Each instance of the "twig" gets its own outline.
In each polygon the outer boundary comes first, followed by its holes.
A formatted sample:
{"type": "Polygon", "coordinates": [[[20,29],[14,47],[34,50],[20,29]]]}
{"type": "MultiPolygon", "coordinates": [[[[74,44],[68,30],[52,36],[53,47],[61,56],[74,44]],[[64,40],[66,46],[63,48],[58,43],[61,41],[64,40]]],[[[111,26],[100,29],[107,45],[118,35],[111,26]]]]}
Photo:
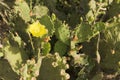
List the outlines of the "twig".
{"type": "Polygon", "coordinates": [[[33,43],[32,38],[29,32],[28,33],[30,40],[30,41],[33,51],[35,50],[33,43]]]}
{"type": "Polygon", "coordinates": [[[99,48],[100,38],[100,34],[99,32],[98,37],[96,48],[96,58],[97,56],[96,60],[97,58],[97,62],[99,65],[100,61],[101,57],[100,59],[99,48]]]}

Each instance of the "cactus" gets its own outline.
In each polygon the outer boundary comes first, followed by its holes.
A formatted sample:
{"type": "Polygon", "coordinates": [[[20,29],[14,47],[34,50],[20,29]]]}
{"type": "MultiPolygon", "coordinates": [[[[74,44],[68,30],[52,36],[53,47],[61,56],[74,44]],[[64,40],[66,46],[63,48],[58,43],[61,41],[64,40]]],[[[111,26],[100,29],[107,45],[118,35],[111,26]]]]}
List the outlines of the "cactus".
{"type": "Polygon", "coordinates": [[[118,0],[114,0],[116,1],[112,0],[110,4],[111,6],[108,12],[107,13],[108,18],[111,18],[115,16],[119,15],[120,11],[119,8],[120,10],[120,1],[118,0]]]}
{"type": "Polygon", "coordinates": [[[105,69],[108,69],[108,72],[113,72],[118,70],[119,66],[119,64],[118,64],[120,60],[120,52],[119,54],[120,50],[119,48],[120,44],[120,31],[119,26],[120,24],[118,24],[120,23],[116,24],[116,22],[109,25],[110,28],[106,31],[105,32],[104,37],[105,35],[105,40],[107,41],[102,41],[100,47],[100,53],[104,56],[103,60],[101,64],[101,67],[105,69]],[[110,71],[111,70],[113,71],[110,71]]]}
{"type": "Polygon", "coordinates": [[[51,48],[51,46],[49,42],[45,42],[47,43],[43,42],[42,45],[42,52],[44,56],[48,54],[50,52],[51,48]]]}
{"type": "Polygon", "coordinates": [[[60,22],[62,21],[56,20],[55,23],[55,30],[56,28],[55,33],[56,37],[65,44],[70,45],[70,32],[69,28],[67,24],[60,22]]]}
{"type": "Polygon", "coordinates": [[[54,52],[58,52],[60,56],[62,56],[66,54],[68,50],[68,46],[62,42],[61,41],[57,41],[55,44],[54,48],[54,52]]]}
{"type": "Polygon", "coordinates": [[[23,64],[20,70],[20,77],[21,75],[20,80],[36,80],[36,78],[39,74],[39,70],[41,65],[42,57],[41,57],[37,60],[37,64],[35,61],[35,59],[27,60],[26,64],[23,64]]]}
{"type": "Polygon", "coordinates": [[[18,74],[17,74],[12,70],[11,66],[8,61],[4,59],[0,59],[0,80],[18,80],[19,78],[18,74]]]}
{"type": "Polygon", "coordinates": [[[93,80],[103,80],[103,72],[100,72],[96,74],[92,79],[93,80]]]}
{"type": "Polygon", "coordinates": [[[48,30],[48,36],[52,36],[55,30],[54,27],[54,25],[51,19],[48,15],[46,15],[41,18],[40,19],[40,23],[44,25],[45,25],[48,30]]]}
{"type": "Polygon", "coordinates": [[[35,18],[40,18],[46,15],[47,15],[48,11],[48,8],[44,6],[43,6],[38,5],[34,7],[33,10],[32,15],[35,16],[37,17],[35,18]]]}
{"type": "Polygon", "coordinates": [[[11,66],[13,70],[17,73],[19,73],[19,69],[21,65],[21,64],[25,62],[26,59],[27,61],[28,57],[26,53],[25,54],[24,46],[22,42],[20,37],[18,36],[13,36],[15,37],[11,36],[12,37],[7,40],[6,38],[6,42],[4,42],[3,50],[4,58],[7,59],[11,66]]]}
{"type": "Polygon", "coordinates": [[[25,22],[31,21],[30,20],[30,9],[28,5],[25,1],[16,1],[15,5],[16,4],[14,7],[15,13],[19,13],[19,15],[23,18],[21,19],[25,20],[25,22]]]}
{"type": "Polygon", "coordinates": [[[88,41],[92,38],[99,34],[101,31],[105,30],[105,26],[104,23],[100,22],[97,23],[93,25],[92,26],[86,23],[82,22],[81,24],[76,27],[75,32],[75,36],[76,34],[78,38],[78,42],[81,42],[88,41]]]}
{"type": "Polygon", "coordinates": [[[79,40],[79,42],[83,42],[91,39],[92,33],[90,25],[85,23],[81,23],[80,26],[79,24],[77,28],[76,26],[76,30],[75,33],[76,31],[75,36],[76,34],[79,40]]]}
{"type": "Polygon", "coordinates": [[[38,74],[40,74],[38,78],[36,79],[39,80],[65,80],[69,79],[69,75],[64,71],[67,69],[68,69],[68,64],[66,64],[66,59],[63,57],[61,58],[58,53],[55,53],[55,55],[49,55],[45,56],[42,60],[41,68],[40,69],[40,73],[38,74]]]}

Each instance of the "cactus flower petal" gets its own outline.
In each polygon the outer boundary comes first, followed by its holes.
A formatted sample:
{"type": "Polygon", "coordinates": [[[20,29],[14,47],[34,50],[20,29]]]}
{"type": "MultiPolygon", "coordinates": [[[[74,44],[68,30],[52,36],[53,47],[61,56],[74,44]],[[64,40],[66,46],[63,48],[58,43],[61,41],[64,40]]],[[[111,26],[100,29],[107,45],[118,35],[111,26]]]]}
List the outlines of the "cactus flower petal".
{"type": "Polygon", "coordinates": [[[43,37],[46,33],[47,35],[48,31],[45,27],[44,25],[40,24],[40,22],[38,21],[34,22],[33,24],[29,25],[28,32],[29,32],[35,37],[43,37]]]}

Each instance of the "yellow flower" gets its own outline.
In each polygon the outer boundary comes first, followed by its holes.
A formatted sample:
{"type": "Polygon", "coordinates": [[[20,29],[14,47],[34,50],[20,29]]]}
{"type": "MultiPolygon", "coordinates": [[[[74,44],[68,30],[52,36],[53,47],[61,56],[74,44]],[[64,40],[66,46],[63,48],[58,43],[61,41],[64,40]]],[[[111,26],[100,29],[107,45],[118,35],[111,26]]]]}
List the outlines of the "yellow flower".
{"type": "Polygon", "coordinates": [[[39,21],[34,22],[33,24],[29,25],[28,31],[35,37],[43,37],[44,35],[48,33],[48,31],[45,27],[45,26],[39,23],[39,21]]]}

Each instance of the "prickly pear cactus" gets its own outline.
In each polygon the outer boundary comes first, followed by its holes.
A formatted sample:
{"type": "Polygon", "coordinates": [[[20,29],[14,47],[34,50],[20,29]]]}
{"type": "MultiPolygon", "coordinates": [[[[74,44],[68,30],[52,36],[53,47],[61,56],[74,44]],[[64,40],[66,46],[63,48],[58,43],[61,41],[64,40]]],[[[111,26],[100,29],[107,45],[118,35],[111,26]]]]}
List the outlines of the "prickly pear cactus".
{"type": "Polygon", "coordinates": [[[17,0],[15,3],[16,5],[14,7],[15,12],[19,14],[22,18],[24,20],[26,21],[24,22],[30,21],[30,9],[27,3],[25,2],[27,1],[21,1],[17,0]]]}
{"type": "Polygon", "coordinates": [[[51,36],[52,36],[55,30],[54,27],[54,25],[51,19],[48,15],[46,15],[41,18],[40,19],[41,24],[45,25],[48,30],[48,35],[51,36]]]}
{"type": "Polygon", "coordinates": [[[64,71],[69,68],[68,64],[66,64],[66,59],[63,57],[61,58],[58,53],[55,53],[55,55],[49,55],[45,56],[42,60],[42,62],[39,75],[38,80],[65,80],[69,79],[69,74],[68,74],[64,71]]]}
{"type": "Polygon", "coordinates": [[[55,25],[56,31],[55,29],[55,34],[58,39],[64,43],[68,45],[70,44],[70,30],[67,24],[60,22],[62,21],[56,20],[55,25]]]}
{"type": "Polygon", "coordinates": [[[54,48],[54,52],[58,52],[60,56],[62,56],[66,54],[68,50],[69,49],[67,45],[60,41],[57,41],[55,44],[54,48]]]}
{"type": "Polygon", "coordinates": [[[116,71],[119,67],[119,64],[118,64],[120,60],[120,52],[119,54],[120,50],[119,47],[120,49],[120,31],[119,26],[120,24],[112,23],[114,24],[112,24],[108,27],[112,27],[110,28],[105,33],[105,37],[106,41],[102,41],[100,47],[101,45],[100,49],[101,47],[100,51],[103,56],[104,54],[104,56],[103,60],[101,64],[102,66],[101,67],[105,69],[108,69],[108,72],[112,72],[116,71]],[[110,71],[111,70],[113,71],[110,71]]]}
{"type": "Polygon", "coordinates": [[[12,70],[11,66],[8,61],[4,59],[0,59],[0,80],[18,80],[19,78],[19,76],[12,70]]]}
{"type": "Polygon", "coordinates": [[[44,43],[42,43],[42,52],[44,56],[46,55],[50,52],[51,48],[51,44],[48,42],[44,43]]]}
{"type": "Polygon", "coordinates": [[[92,38],[99,34],[99,33],[105,29],[105,27],[104,23],[100,22],[97,23],[93,25],[92,26],[88,24],[83,22],[84,23],[79,24],[76,28],[75,30],[75,34],[78,38],[78,42],[81,42],[88,41],[92,38]]]}
{"type": "Polygon", "coordinates": [[[41,17],[46,15],[48,12],[48,8],[44,6],[43,6],[38,5],[34,7],[33,10],[32,15],[35,16],[37,17],[35,18],[41,18],[41,17]]]}
{"type": "Polygon", "coordinates": [[[20,37],[18,36],[13,36],[15,37],[11,36],[11,38],[7,39],[6,38],[6,42],[4,42],[3,49],[3,54],[5,59],[7,59],[11,66],[13,70],[17,73],[19,73],[19,69],[22,63],[26,62],[24,61],[28,59],[28,57],[24,50],[24,47],[20,37]]]}
{"type": "Polygon", "coordinates": [[[23,64],[21,68],[20,69],[20,77],[21,75],[20,80],[36,80],[36,78],[39,74],[39,70],[41,65],[42,57],[40,57],[37,61],[36,63],[35,59],[27,60],[26,64],[23,64]]]}

